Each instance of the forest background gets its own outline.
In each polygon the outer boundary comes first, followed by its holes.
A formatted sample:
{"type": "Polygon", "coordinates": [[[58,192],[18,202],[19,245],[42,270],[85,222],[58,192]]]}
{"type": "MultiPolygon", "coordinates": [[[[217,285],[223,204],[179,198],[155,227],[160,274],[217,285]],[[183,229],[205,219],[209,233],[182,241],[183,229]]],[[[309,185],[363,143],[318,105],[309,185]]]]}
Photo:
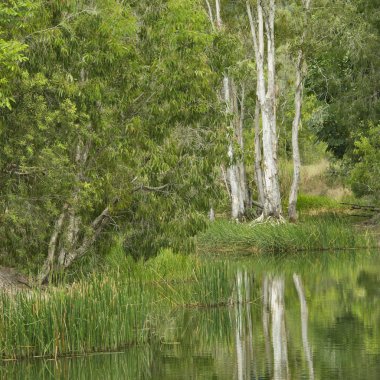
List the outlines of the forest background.
{"type": "Polygon", "coordinates": [[[125,252],[137,258],[152,256],[164,247],[185,253],[194,249],[194,236],[207,226],[210,212],[242,220],[255,219],[264,210],[263,216],[281,219],[287,215],[292,178],[295,130],[298,134],[300,161],[304,164],[315,163],[327,157],[330,162],[327,174],[330,182],[339,181],[352,190],[355,196],[375,204],[379,201],[380,142],[379,103],[380,2],[376,0],[245,1],[155,0],[151,1],[85,0],[50,1],[6,0],[0,4],[0,251],[1,264],[38,272],[40,282],[45,281],[54,269],[64,269],[83,259],[95,262],[113,245],[121,243],[125,252]],[[265,97],[260,98],[258,86],[262,79],[273,97],[274,142],[275,174],[267,176],[278,181],[278,198],[268,198],[266,187],[261,193],[258,172],[268,169],[265,154],[265,97]],[[265,55],[271,51],[276,60],[264,62],[260,73],[260,49],[255,48],[254,30],[260,40],[260,6],[265,55]]]}

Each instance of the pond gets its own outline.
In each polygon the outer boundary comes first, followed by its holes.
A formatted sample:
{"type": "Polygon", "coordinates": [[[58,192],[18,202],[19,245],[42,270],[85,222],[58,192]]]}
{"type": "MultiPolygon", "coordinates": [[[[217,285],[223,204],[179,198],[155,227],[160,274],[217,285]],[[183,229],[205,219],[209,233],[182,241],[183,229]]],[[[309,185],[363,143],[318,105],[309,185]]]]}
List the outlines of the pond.
{"type": "Polygon", "coordinates": [[[34,360],[3,363],[0,367],[1,379],[174,379],[238,379],[321,379],[364,380],[379,379],[380,369],[380,254],[376,252],[329,252],[280,257],[235,257],[228,261],[234,273],[231,279],[235,293],[232,298],[239,301],[227,305],[208,308],[175,308],[165,316],[147,344],[131,347],[117,352],[51,360],[34,360]]]}

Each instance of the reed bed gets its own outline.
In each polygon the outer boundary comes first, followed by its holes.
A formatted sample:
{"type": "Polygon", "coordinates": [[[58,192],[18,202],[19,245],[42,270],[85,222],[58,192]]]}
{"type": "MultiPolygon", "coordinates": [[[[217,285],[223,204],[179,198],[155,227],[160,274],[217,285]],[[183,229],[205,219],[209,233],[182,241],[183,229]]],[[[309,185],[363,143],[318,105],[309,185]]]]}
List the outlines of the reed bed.
{"type": "Polygon", "coordinates": [[[354,226],[342,218],[334,216],[324,216],[313,219],[307,219],[298,224],[294,224],[286,223],[282,224],[260,223],[256,224],[243,223],[239,223],[228,221],[217,221],[211,225],[207,231],[198,237],[198,247],[201,252],[218,251],[224,251],[228,252],[232,251],[247,250],[257,253],[262,253],[266,252],[275,253],[288,253],[304,251],[336,250],[341,249],[364,248],[376,247],[376,243],[374,238],[370,233],[363,231],[359,233],[355,231],[354,226]]]}
{"type": "Polygon", "coordinates": [[[135,262],[122,258],[114,272],[107,276],[94,275],[68,287],[51,288],[44,291],[23,292],[13,295],[4,293],[0,295],[0,353],[3,359],[15,359],[29,357],[56,357],[83,354],[93,352],[117,350],[126,346],[146,342],[155,336],[155,326],[161,325],[176,306],[210,306],[222,303],[228,303],[232,293],[233,284],[228,279],[229,271],[225,263],[202,264],[197,258],[174,255],[169,251],[161,254],[157,259],[146,262],[135,262]],[[179,270],[182,270],[182,278],[179,277],[179,270]]]}

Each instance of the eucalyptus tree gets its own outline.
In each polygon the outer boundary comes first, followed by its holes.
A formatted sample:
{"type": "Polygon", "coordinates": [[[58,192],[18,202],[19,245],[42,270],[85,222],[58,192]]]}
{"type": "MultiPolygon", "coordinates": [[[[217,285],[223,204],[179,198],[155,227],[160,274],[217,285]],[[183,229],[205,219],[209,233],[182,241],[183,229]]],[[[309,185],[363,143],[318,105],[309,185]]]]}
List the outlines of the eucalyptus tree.
{"type": "MultiPolygon", "coordinates": [[[[292,125],[292,142],[293,164],[293,178],[289,196],[288,216],[290,221],[297,221],[297,212],[296,207],[299,187],[301,163],[299,145],[299,130],[301,122],[302,103],[304,83],[304,78],[306,74],[305,67],[305,58],[304,49],[302,45],[304,42],[306,37],[307,23],[303,26],[303,30],[297,55],[296,64],[295,99],[294,103],[295,105],[295,113],[292,125]]],[[[310,11],[310,0],[302,0],[303,7],[306,14],[310,11]]]]}
{"type": "Polygon", "coordinates": [[[19,30],[23,29],[27,14],[35,8],[38,1],[34,2],[25,0],[16,0],[14,1],[5,1],[0,4],[0,108],[4,107],[11,108],[11,104],[13,100],[11,86],[13,78],[19,68],[19,64],[26,60],[25,53],[27,45],[20,40],[19,30]]]}
{"type": "Polygon", "coordinates": [[[278,159],[277,155],[278,147],[278,138],[276,128],[276,101],[275,36],[274,28],[276,4],[274,0],[258,0],[256,6],[257,10],[255,14],[252,13],[250,1],[246,1],[246,6],[250,27],[255,55],[257,71],[257,100],[260,104],[262,128],[263,170],[263,187],[264,193],[263,218],[272,217],[278,219],[282,217],[282,211],[278,172],[278,159]],[[265,50],[265,41],[267,47],[265,50]]]}
{"type": "MultiPolygon", "coordinates": [[[[231,217],[234,219],[239,219],[245,215],[246,209],[250,204],[245,164],[244,161],[244,137],[243,130],[245,114],[245,85],[241,82],[236,83],[236,79],[232,74],[234,63],[236,66],[236,57],[234,62],[228,62],[230,67],[222,67],[223,72],[222,85],[222,98],[225,106],[226,120],[229,125],[227,130],[228,138],[228,147],[227,152],[228,156],[227,179],[229,187],[229,193],[231,201],[231,217]]],[[[208,14],[213,30],[219,34],[223,39],[223,34],[232,33],[226,28],[222,18],[222,5],[220,0],[215,0],[215,8],[209,0],[205,0],[208,14]]]]}
{"type": "Polygon", "coordinates": [[[28,44],[27,61],[23,65],[23,74],[16,78],[15,107],[3,113],[1,119],[1,140],[7,142],[1,151],[2,199],[2,224],[0,231],[4,245],[2,249],[14,253],[18,262],[28,259],[37,264],[43,262],[38,278],[40,282],[46,281],[54,270],[63,270],[90,252],[99,251],[100,244],[107,245],[117,233],[125,236],[125,249],[137,255],[153,253],[161,246],[189,248],[189,239],[206,223],[202,211],[207,210],[213,189],[212,170],[216,136],[213,129],[218,122],[219,112],[215,91],[216,77],[210,67],[208,58],[214,37],[205,32],[209,27],[209,21],[201,6],[195,1],[158,1],[142,9],[142,3],[126,5],[116,1],[57,1],[40,6],[24,35],[24,41],[28,44]]]}

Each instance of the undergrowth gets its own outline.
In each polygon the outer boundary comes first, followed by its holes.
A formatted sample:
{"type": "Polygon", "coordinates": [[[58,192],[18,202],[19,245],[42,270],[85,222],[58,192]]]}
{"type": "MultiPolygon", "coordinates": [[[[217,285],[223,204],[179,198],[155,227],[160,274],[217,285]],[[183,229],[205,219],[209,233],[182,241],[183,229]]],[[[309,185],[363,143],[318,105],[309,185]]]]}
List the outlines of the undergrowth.
{"type": "Polygon", "coordinates": [[[269,252],[274,253],[327,250],[338,249],[375,247],[375,242],[373,238],[370,234],[365,232],[360,233],[355,233],[354,226],[343,218],[332,215],[325,215],[314,218],[308,218],[297,224],[285,223],[281,224],[261,223],[237,223],[223,220],[212,223],[207,231],[198,237],[198,249],[201,251],[207,251],[211,250],[224,251],[249,250],[253,252],[260,253],[269,252]]]}

